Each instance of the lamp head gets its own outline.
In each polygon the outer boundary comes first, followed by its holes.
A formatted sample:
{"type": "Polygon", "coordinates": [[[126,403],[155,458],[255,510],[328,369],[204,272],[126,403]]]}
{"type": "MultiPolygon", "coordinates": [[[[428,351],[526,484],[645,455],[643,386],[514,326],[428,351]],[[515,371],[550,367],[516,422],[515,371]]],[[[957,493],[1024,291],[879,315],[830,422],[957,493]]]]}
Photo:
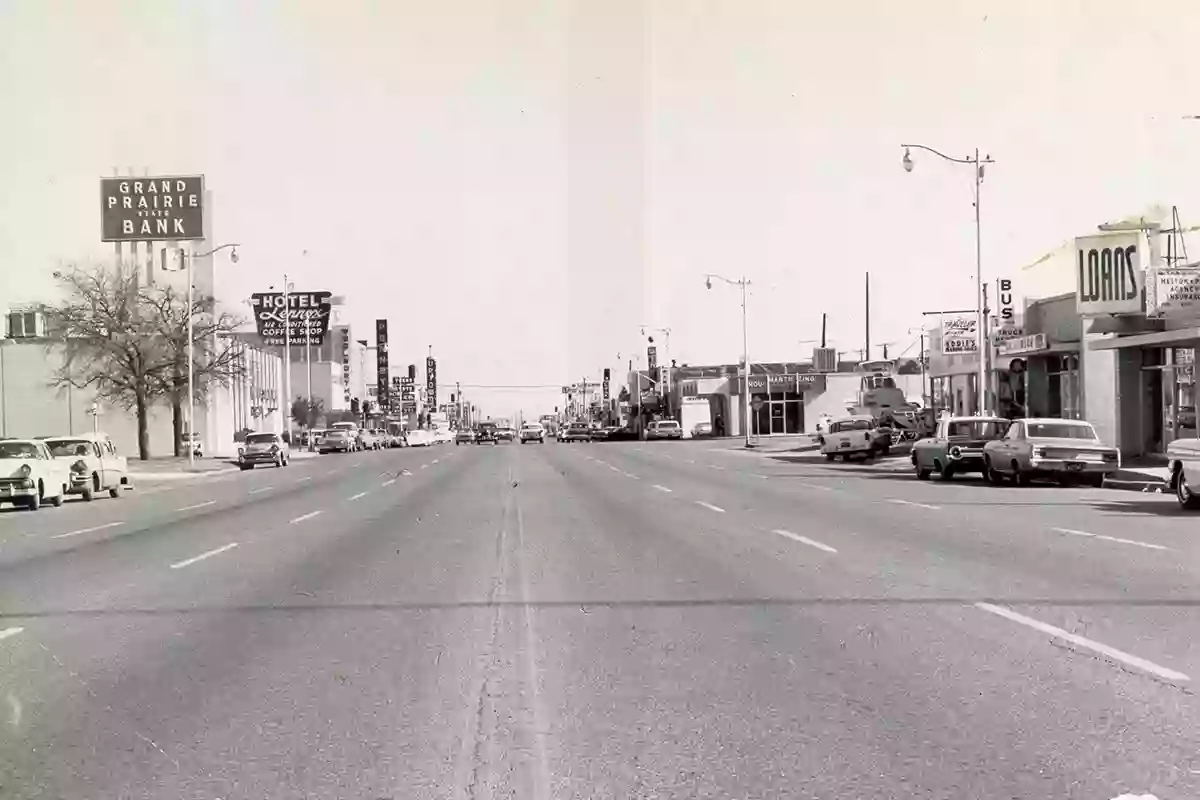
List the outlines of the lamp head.
{"type": "Polygon", "coordinates": [[[912,173],[914,165],[909,148],[905,148],[904,154],[902,160],[902,165],[906,172],[912,173]]]}
{"type": "Polygon", "coordinates": [[[712,284],[711,277],[706,277],[706,288],[710,290],[712,289],[712,284]]]}
{"type": "Polygon", "coordinates": [[[231,251],[230,257],[230,261],[235,264],[238,263],[239,257],[237,252],[236,245],[231,251]]]}

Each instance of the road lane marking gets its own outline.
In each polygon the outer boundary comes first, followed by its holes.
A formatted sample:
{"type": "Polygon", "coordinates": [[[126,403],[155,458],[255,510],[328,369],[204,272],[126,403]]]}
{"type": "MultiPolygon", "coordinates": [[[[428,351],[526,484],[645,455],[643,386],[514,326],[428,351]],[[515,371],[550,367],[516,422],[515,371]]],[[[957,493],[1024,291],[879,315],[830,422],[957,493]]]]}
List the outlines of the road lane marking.
{"type": "Polygon", "coordinates": [[[631,479],[636,480],[640,480],[640,477],[634,474],[626,472],[623,472],[624,476],[631,479]]]}
{"type": "Polygon", "coordinates": [[[773,533],[813,547],[826,552],[833,553],[837,553],[836,549],[818,541],[809,538],[783,529],[774,529],[773,533]]]}
{"type": "Polygon", "coordinates": [[[123,522],[114,522],[56,535],[49,538],[56,539],[66,538],[114,527],[124,524],[123,522]]]}
{"type": "Polygon", "coordinates": [[[183,568],[212,557],[237,547],[237,542],[233,542],[203,553],[196,556],[170,565],[170,569],[178,569],[183,568]]]}
{"type": "Polygon", "coordinates": [[[1127,539],[1072,529],[1058,528],[1051,529],[1060,533],[1085,537],[1094,538],[1112,542],[1137,546],[1158,550],[1167,550],[1171,549],[1162,545],[1127,539]]]}
{"type": "Polygon", "coordinates": [[[24,631],[24,627],[10,627],[5,629],[0,630],[0,640],[3,640],[19,634],[24,631]]]}
{"type": "Polygon", "coordinates": [[[274,487],[268,486],[260,487],[250,490],[248,494],[252,495],[268,491],[269,491],[274,487]]]}
{"type": "Polygon", "coordinates": [[[300,516],[291,520],[290,519],[290,524],[296,524],[313,518],[322,513],[321,509],[300,516]]]}
{"type": "MultiPolygon", "coordinates": [[[[835,490],[831,487],[810,483],[802,482],[797,485],[799,485],[808,488],[823,491],[833,491],[835,490]]],[[[766,477],[765,475],[760,477],[766,477]]]]}
{"type": "Polygon", "coordinates": [[[709,464],[710,465],[706,465],[711,469],[718,470],[724,471],[726,468],[722,466],[709,464]]]}
{"type": "Polygon", "coordinates": [[[671,493],[673,490],[662,485],[654,484],[653,488],[662,492],[671,493]]]}
{"type": "Polygon", "coordinates": [[[388,486],[394,484],[395,480],[395,478],[393,478],[383,482],[382,486],[388,486]]]}
{"type": "Polygon", "coordinates": [[[718,506],[702,501],[696,500],[696,504],[718,513],[726,513],[724,509],[718,506]]]}
{"type": "Polygon", "coordinates": [[[615,466],[610,464],[611,465],[608,465],[611,470],[615,472],[622,473],[623,471],[619,469],[619,468],[615,466]]]}
{"type": "Polygon", "coordinates": [[[689,459],[688,458],[687,463],[691,464],[695,464],[698,462],[694,459],[689,459]]]}
{"type": "Polygon", "coordinates": [[[762,479],[769,479],[769,476],[760,474],[756,474],[755,477],[762,479]]]}
{"type": "Polygon", "coordinates": [[[923,508],[931,510],[941,510],[940,506],[921,503],[900,499],[888,499],[888,502],[895,504],[907,505],[910,506],[923,508]]]}
{"type": "Polygon", "coordinates": [[[198,509],[212,505],[216,503],[216,500],[211,500],[175,509],[176,512],[180,512],[198,509]]]}
{"type": "Polygon", "coordinates": [[[295,481],[297,483],[305,482],[311,480],[311,476],[305,476],[300,478],[295,481]]]}
{"type": "Polygon", "coordinates": [[[432,462],[432,464],[438,464],[440,460],[441,459],[434,459],[432,462]]]}
{"type": "Polygon", "coordinates": [[[1156,664],[1147,660],[1075,634],[1024,615],[1004,607],[984,602],[976,602],[975,607],[1046,634],[1058,638],[1082,648],[1088,649],[1146,672],[1168,680],[1179,681],[1191,681],[1187,675],[1156,664]]]}
{"type": "Polygon", "coordinates": [[[361,498],[366,496],[369,493],[365,491],[356,494],[348,498],[348,501],[353,501],[361,498]]]}

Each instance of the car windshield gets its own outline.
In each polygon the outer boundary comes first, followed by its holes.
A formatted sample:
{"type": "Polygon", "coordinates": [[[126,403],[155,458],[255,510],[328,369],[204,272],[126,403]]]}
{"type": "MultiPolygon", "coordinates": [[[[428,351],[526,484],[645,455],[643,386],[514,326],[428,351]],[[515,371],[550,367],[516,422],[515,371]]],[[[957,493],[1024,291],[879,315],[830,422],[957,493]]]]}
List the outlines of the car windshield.
{"type": "Polygon", "coordinates": [[[277,439],[275,434],[250,434],[246,440],[247,444],[270,444],[275,443],[277,439]]]}
{"type": "Polygon", "coordinates": [[[82,456],[91,454],[91,447],[89,441],[81,439],[58,439],[56,440],[48,440],[46,443],[52,455],[56,457],[65,456],[82,456]]]}
{"type": "Polygon", "coordinates": [[[35,458],[39,457],[39,451],[37,445],[31,442],[15,441],[0,441],[0,459],[35,458]]]}
{"type": "Polygon", "coordinates": [[[867,430],[872,427],[871,421],[863,419],[857,420],[847,420],[837,423],[835,427],[837,432],[846,431],[867,430]]]}
{"type": "Polygon", "coordinates": [[[1008,420],[971,420],[969,421],[956,421],[948,423],[947,435],[954,437],[967,437],[983,439],[997,438],[1005,432],[1009,426],[1008,420]]]}
{"type": "Polygon", "coordinates": [[[1095,441],[1099,438],[1090,424],[1084,423],[1049,422],[1045,423],[1027,423],[1027,435],[1031,438],[1059,438],[1095,441]]]}

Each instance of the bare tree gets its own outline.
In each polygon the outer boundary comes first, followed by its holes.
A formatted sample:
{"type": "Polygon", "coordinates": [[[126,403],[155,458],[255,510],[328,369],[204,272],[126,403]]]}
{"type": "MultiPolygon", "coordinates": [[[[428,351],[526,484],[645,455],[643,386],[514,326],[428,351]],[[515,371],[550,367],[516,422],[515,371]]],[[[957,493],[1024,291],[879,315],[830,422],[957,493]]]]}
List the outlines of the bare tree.
{"type": "MultiPolygon", "coordinates": [[[[182,437],[184,420],[183,408],[187,400],[187,385],[188,311],[186,291],[169,286],[151,287],[141,292],[143,307],[151,322],[156,334],[164,343],[164,361],[153,374],[156,395],[167,399],[172,409],[172,424],[175,456],[183,455],[182,437]]],[[[229,313],[214,314],[215,303],[212,297],[194,297],[191,310],[192,318],[193,368],[192,372],[193,402],[202,403],[213,385],[225,386],[241,375],[244,368],[238,356],[237,341],[230,336],[241,323],[240,319],[229,313]]]]}
{"type": "Polygon", "coordinates": [[[290,413],[293,420],[310,430],[316,426],[321,417],[325,412],[323,399],[318,397],[311,398],[297,397],[291,404],[290,413]]]}
{"type": "Polygon", "coordinates": [[[153,335],[153,326],[143,313],[140,291],[135,275],[98,266],[54,273],[64,297],[58,304],[44,307],[53,346],[61,352],[62,359],[52,378],[53,386],[93,390],[98,399],[135,412],[137,420],[139,455],[143,461],[149,457],[148,412],[156,397],[156,375],[163,361],[163,343],[153,335]]]}

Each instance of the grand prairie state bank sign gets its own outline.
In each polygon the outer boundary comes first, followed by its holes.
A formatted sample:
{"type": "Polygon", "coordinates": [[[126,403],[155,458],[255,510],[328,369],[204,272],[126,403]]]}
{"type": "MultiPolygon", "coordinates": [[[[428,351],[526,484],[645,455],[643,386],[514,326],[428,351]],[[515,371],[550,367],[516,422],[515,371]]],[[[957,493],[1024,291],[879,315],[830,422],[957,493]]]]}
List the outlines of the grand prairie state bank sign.
{"type": "Polygon", "coordinates": [[[161,241],[199,240],[204,238],[203,213],[204,179],[202,175],[134,178],[101,178],[101,193],[102,242],[161,241]]]}

